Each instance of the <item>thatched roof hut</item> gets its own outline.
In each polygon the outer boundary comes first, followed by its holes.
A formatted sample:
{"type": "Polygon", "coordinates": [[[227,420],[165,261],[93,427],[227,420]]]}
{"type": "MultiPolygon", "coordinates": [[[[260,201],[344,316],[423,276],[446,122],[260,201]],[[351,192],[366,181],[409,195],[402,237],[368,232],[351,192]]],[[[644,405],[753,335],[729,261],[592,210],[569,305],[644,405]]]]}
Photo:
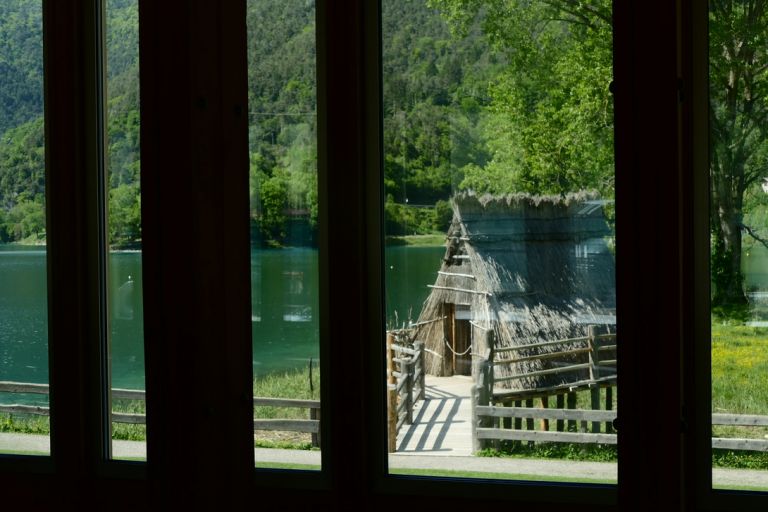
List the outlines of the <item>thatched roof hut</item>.
{"type": "MultiPolygon", "coordinates": [[[[571,194],[565,197],[549,197],[525,195],[483,196],[467,193],[453,198],[454,216],[447,235],[446,252],[430,295],[425,302],[412,336],[425,342],[428,349],[427,372],[434,375],[474,374],[491,341],[496,349],[508,347],[540,346],[515,351],[515,359],[526,360],[494,367],[500,378],[573,364],[576,356],[556,357],[551,354],[564,349],[555,345],[540,347],[542,342],[585,336],[589,325],[597,326],[599,332],[615,332],[615,283],[614,260],[608,244],[613,236],[604,216],[605,201],[590,193],[571,194]],[[547,358],[532,357],[549,354],[547,358]]],[[[509,380],[502,385],[513,390],[528,390],[562,387],[589,379],[588,370],[563,372],[509,380]]]]}

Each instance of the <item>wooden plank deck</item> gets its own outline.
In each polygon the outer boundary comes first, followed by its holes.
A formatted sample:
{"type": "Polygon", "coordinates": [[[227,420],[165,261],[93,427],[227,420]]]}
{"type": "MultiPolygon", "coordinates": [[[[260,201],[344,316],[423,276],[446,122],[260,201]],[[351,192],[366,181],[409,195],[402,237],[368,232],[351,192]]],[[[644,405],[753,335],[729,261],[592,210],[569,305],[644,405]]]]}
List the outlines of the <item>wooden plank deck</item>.
{"type": "Polygon", "coordinates": [[[412,425],[403,425],[397,439],[397,454],[464,456],[472,456],[471,415],[471,388],[473,384],[472,378],[468,376],[438,377],[427,375],[425,400],[419,401],[414,409],[412,425]]]}

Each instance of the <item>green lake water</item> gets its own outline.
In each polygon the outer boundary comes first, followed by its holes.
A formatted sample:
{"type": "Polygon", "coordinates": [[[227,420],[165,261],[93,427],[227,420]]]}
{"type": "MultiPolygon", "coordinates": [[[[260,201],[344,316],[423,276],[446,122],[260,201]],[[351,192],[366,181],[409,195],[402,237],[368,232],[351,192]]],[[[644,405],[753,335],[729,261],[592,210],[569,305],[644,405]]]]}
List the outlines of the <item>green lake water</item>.
{"type": "MultiPolygon", "coordinates": [[[[251,257],[253,368],[256,375],[302,367],[319,359],[317,251],[309,248],[253,249],[251,257]]],[[[27,247],[0,245],[0,380],[43,383],[48,381],[46,271],[46,256],[44,247],[27,247]]],[[[144,388],[144,374],[141,251],[119,251],[110,253],[110,274],[109,285],[112,375],[114,388],[144,388]]],[[[433,282],[443,254],[443,247],[401,247],[390,247],[386,251],[386,293],[388,325],[399,325],[409,317],[416,318],[433,282]]]]}

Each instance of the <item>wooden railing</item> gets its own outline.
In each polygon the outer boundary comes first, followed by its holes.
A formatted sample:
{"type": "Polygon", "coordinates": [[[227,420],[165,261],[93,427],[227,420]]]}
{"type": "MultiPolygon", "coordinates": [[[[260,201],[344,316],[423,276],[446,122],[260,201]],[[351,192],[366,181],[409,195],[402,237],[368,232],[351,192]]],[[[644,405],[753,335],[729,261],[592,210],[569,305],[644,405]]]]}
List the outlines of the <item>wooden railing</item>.
{"type": "MultiPolygon", "coordinates": [[[[321,409],[319,400],[309,400],[262,397],[253,397],[253,407],[264,406],[287,408],[302,408],[309,409],[309,419],[253,419],[253,426],[254,430],[299,432],[311,434],[313,446],[320,447],[320,425],[321,409]]],[[[45,384],[37,384],[0,381],[0,392],[7,393],[25,393],[49,395],[49,386],[45,384]]],[[[0,404],[0,413],[38,415],[46,416],[50,415],[50,407],[16,404],[0,404]]],[[[146,397],[145,390],[137,390],[112,388],[112,399],[144,401],[146,397]]],[[[113,423],[146,424],[146,414],[113,412],[111,418],[113,423]]]]}
{"type": "Polygon", "coordinates": [[[617,444],[617,435],[613,433],[588,432],[588,424],[606,422],[612,425],[617,416],[615,411],[567,409],[524,408],[518,407],[475,406],[473,413],[473,450],[478,451],[486,447],[486,441],[511,440],[515,441],[617,444]],[[565,431],[561,428],[556,431],[549,431],[549,420],[576,422],[582,423],[578,432],[565,431]],[[534,419],[542,420],[540,429],[534,430],[534,419]],[[526,430],[520,430],[522,419],[526,419],[526,430]],[[513,420],[520,422],[518,428],[510,428],[513,420]],[[502,428],[506,422],[508,428],[502,428]]]}
{"type": "MultiPolygon", "coordinates": [[[[472,431],[474,452],[481,450],[491,443],[504,440],[516,441],[609,444],[617,444],[616,425],[617,411],[609,410],[565,409],[525,407],[507,407],[478,405],[476,395],[480,388],[476,386],[473,390],[473,412],[472,431]],[[550,430],[550,420],[557,423],[556,430],[550,430]]],[[[713,437],[711,447],[719,449],[768,452],[768,439],[713,437]]],[[[725,414],[712,414],[712,425],[726,425],[748,427],[768,427],[768,416],[725,414]]]]}
{"type": "MultiPolygon", "coordinates": [[[[728,438],[712,438],[712,447],[721,449],[759,451],[768,452],[768,439],[728,438]]],[[[768,427],[768,416],[752,415],[746,415],[724,414],[718,413],[712,415],[712,425],[725,425],[749,427],[768,427]]]]}
{"type": "MultiPolygon", "coordinates": [[[[588,432],[588,424],[599,424],[604,422],[613,429],[617,415],[616,411],[567,409],[522,408],[514,407],[477,406],[474,411],[473,431],[474,451],[483,449],[487,441],[504,440],[539,442],[591,443],[600,444],[617,444],[617,435],[613,433],[588,432]],[[562,421],[566,420],[581,423],[577,432],[563,431],[554,432],[545,429],[533,430],[532,423],[528,423],[529,430],[502,428],[500,424],[504,419],[515,420],[542,420],[540,426],[546,426],[549,420],[562,421]]],[[[712,447],[720,449],[768,452],[768,439],[732,438],[712,438],[712,447]]],[[[727,425],[755,427],[768,427],[768,416],[723,414],[712,414],[712,425],[727,425]]]]}
{"type": "MultiPolygon", "coordinates": [[[[608,359],[601,354],[616,351],[616,334],[596,334],[596,326],[588,326],[588,336],[542,342],[533,344],[511,347],[495,347],[494,334],[490,329],[488,335],[488,350],[486,360],[480,363],[487,368],[485,382],[491,394],[496,383],[549,375],[573,373],[577,371],[588,370],[588,379],[575,379],[569,384],[570,388],[588,387],[597,383],[605,383],[616,379],[616,357],[608,359]],[[533,361],[552,361],[555,367],[542,370],[527,372],[506,376],[497,376],[496,367],[511,364],[533,361]],[[529,355],[517,355],[521,352],[541,348],[555,349],[555,351],[529,355]],[[574,362],[574,359],[582,359],[582,362],[574,362]],[[557,360],[564,361],[558,365],[557,360]]],[[[507,392],[496,392],[497,398],[502,398],[506,395],[513,396],[515,391],[507,392]]],[[[539,391],[543,393],[552,390],[543,389],[539,390],[525,390],[528,393],[539,391]]]]}
{"type": "Polygon", "coordinates": [[[396,449],[396,439],[402,424],[413,424],[413,408],[418,400],[423,400],[425,396],[425,367],[424,342],[416,341],[409,347],[395,342],[396,338],[393,333],[388,333],[387,338],[388,424],[388,450],[393,453],[396,449]]]}
{"type": "Polygon", "coordinates": [[[312,445],[319,448],[321,443],[320,427],[321,409],[319,400],[288,399],[261,397],[254,397],[253,402],[254,406],[267,406],[289,408],[304,408],[309,409],[309,414],[310,418],[305,420],[299,419],[254,419],[254,430],[283,431],[311,433],[312,445]]]}

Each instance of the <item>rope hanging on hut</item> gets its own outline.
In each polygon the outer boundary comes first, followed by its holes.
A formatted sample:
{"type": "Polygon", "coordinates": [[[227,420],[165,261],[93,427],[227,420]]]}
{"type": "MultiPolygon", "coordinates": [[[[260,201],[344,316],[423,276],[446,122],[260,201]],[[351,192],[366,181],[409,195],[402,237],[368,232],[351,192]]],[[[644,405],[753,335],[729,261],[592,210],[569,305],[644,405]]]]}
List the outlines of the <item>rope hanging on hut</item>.
{"type": "Polygon", "coordinates": [[[454,350],[453,349],[448,342],[448,340],[444,338],[444,341],[449,350],[455,355],[457,356],[461,356],[465,355],[470,352],[471,348],[471,344],[467,349],[467,350],[461,353],[459,353],[454,350]]]}

